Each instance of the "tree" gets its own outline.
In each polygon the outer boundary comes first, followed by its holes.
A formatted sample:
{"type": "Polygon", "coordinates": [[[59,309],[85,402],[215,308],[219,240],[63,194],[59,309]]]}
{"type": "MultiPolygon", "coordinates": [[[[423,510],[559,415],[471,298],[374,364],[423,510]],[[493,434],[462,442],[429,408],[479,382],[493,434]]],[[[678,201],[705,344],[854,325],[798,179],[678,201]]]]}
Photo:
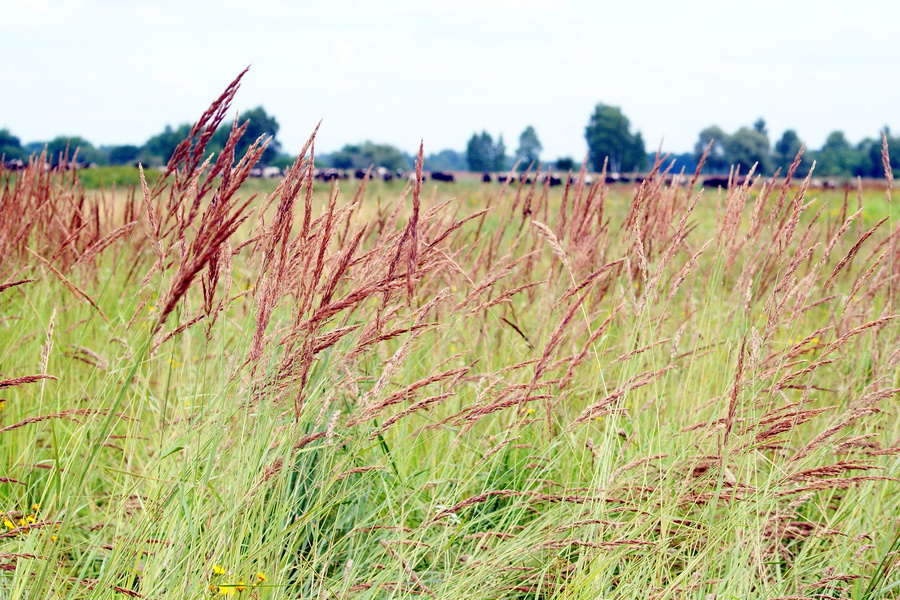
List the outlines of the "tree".
{"type": "Polygon", "coordinates": [[[761,116],[758,120],[753,123],[753,129],[757,132],[767,136],[768,133],[765,120],[761,116]]]}
{"type": "MultiPolygon", "coordinates": [[[[875,139],[869,138],[864,139],[857,147],[861,156],[861,161],[853,175],[858,175],[864,177],[882,178],[885,176],[882,158],[882,149],[883,141],[881,133],[875,139]]],[[[892,137],[889,127],[885,126],[883,130],[888,142],[890,166],[895,175],[900,169],[900,136],[892,137]]]]}
{"type": "Polygon", "coordinates": [[[166,125],[163,132],[152,137],[144,143],[142,154],[142,160],[152,164],[167,164],[177,146],[190,134],[191,126],[188,124],[183,124],[174,129],[170,125],[166,125]]]}
{"type": "Polygon", "coordinates": [[[508,165],[507,166],[506,147],[501,133],[494,147],[494,163],[493,167],[495,171],[503,171],[507,169],[508,165]]]}
{"type": "Polygon", "coordinates": [[[783,134],[779,140],[774,145],[774,149],[773,158],[775,162],[775,167],[781,168],[782,174],[786,173],[802,146],[802,142],[794,129],[788,129],[783,134]]]}
{"type": "MultiPolygon", "coordinates": [[[[281,150],[281,143],[276,139],[280,127],[274,116],[268,115],[262,105],[238,115],[239,125],[247,121],[247,128],[235,148],[235,154],[236,160],[240,159],[253,142],[263,136],[270,136],[271,138],[260,160],[260,164],[267,164],[276,158],[281,150]]],[[[216,134],[224,130],[225,138],[221,141],[223,148],[231,129],[231,124],[224,123],[216,134]]]]}
{"type": "Polygon", "coordinates": [[[574,169],[575,165],[575,160],[570,157],[561,157],[557,159],[555,164],[556,168],[561,171],[570,171],[574,169]]]}
{"type": "Polygon", "coordinates": [[[539,160],[542,147],[534,128],[529,124],[519,137],[519,145],[515,155],[521,166],[525,168],[532,164],[536,167],[539,160]]]}
{"type": "Polygon", "coordinates": [[[860,148],[853,148],[842,131],[834,131],[828,135],[822,149],[816,153],[817,167],[817,173],[828,176],[841,175],[848,175],[872,170],[865,152],[860,148]]]}
{"type": "Polygon", "coordinates": [[[96,148],[87,140],[79,136],[67,137],[69,136],[60,136],[47,143],[48,160],[55,166],[57,165],[68,149],[68,161],[72,161],[74,155],[79,163],[96,164],[107,164],[108,160],[103,152],[96,148]]]}
{"type": "Polygon", "coordinates": [[[726,156],[729,162],[740,170],[740,174],[747,174],[752,166],[756,164],[756,173],[765,174],[772,172],[768,136],[754,128],[742,127],[727,139],[725,144],[726,156]]]}
{"type": "Polygon", "coordinates": [[[407,160],[403,153],[395,147],[385,144],[375,144],[370,141],[366,141],[361,144],[346,145],[339,151],[331,154],[331,163],[333,167],[345,169],[367,169],[371,166],[376,167],[383,167],[393,170],[410,168],[407,160]]]}
{"type": "Polygon", "coordinates": [[[475,132],[467,143],[466,156],[466,161],[471,171],[477,171],[486,172],[496,170],[496,148],[491,135],[484,130],[480,135],[475,132]]]}
{"type": "Polygon", "coordinates": [[[123,165],[135,162],[138,158],[141,152],[141,148],[133,145],[122,145],[110,147],[106,150],[110,164],[117,165],[123,165]]]}
{"type": "Polygon", "coordinates": [[[601,104],[597,104],[585,130],[585,136],[589,150],[591,162],[597,172],[603,168],[604,161],[608,159],[608,172],[629,172],[643,168],[646,163],[646,154],[641,133],[634,134],[630,133],[630,122],[618,107],[601,104]]]}
{"type": "Polygon", "coordinates": [[[730,167],[730,162],[726,152],[726,147],[729,137],[720,127],[713,125],[702,130],[699,134],[698,140],[695,145],[693,155],[695,160],[699,161],[707,147],[712,142],[705,164],[708,171],[714,173],[720,173],[727,172],[730,167]]]}
{"type": "Polygon", "coordinates": [[[463,154],[451,149],[444,149],[437,153],[432,153],[425,157],[424,164],[424,168],[428,170],[447,171],[461,171],[466,169],[466,159],[463,154]]]}
{"type": "Polygon", "coordinates": [[[27,153],[22,146],[19,138],[11,134],[9,129],[0,129],[0,155],[4,156],[7,161],[16,159],[25,161],[27,153]]]}

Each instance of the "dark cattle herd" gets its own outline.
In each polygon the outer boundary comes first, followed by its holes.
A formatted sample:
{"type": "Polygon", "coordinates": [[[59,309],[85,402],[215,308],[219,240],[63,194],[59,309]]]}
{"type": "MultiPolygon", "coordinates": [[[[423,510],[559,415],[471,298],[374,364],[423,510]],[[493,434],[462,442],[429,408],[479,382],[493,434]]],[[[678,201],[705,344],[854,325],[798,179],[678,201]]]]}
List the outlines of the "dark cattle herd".
{"type": "MultiPolygon", "coordinates": [[[[354,169],[320,168],[314,169],[314,178],[324,182],[353,178],[361,180],[367,177],[372,180],[376,179],[388,182],[396,179],[414,181],[416,176],[414,172],[405,171],[401,169],[391,170],[384,167],[371,167],[367,169],[354,169]]],[[[563,185],[567,180],[570,185],[576,180],[572,174],[555,174],[551,172],[541,173],[536,176],[529,172],[523,174],[509,173],[492,173],[486,172],[481,174],[480,179],[482,183],[491,183],[495,181],[499,183],[523,183],[530,185],[536,182],[553,187],[563,185]]],[[[463,172],[431,171],[422,173],[423,182],[429,179],[438,182],[454,183],[461,179],[477,180],[479,175],[463,172]]],[[[639,175],[628,176],[623,174],[614,173],[605,175],[605,183],[610,184],[642,183],[646,177],[639,175]]],[[[285,170],[273,166],[253,168],[249,176],[260,178],[273,178],[285,176],[285,170]]],[[[703,188],[727,188],[731,178],[726,175],[711,175],[702,180],[703,188]]],[[[810,188],[835,189],[839,183],[831,179],[811,179],[809,184],[810,188]]],[[[19,159],[7,159],[0,163],[6,171],[17,171],[26,167],[28,163],[19,159]]],[[[690,177],[686,175],[670,175],[665,178],[667,183],[685,185],[689,183],[690,177]]],[[[94,164],[71,163],[64,166],[66,170],[94,168],[94,164]]],[[[748,184],[746,176],[737,176],[732,183],[739,185],[748,184]]],[[[591,185],[595,179],[589,175],[585,179],[586,184],[591,185]]],[[[52,166],[46,163],[45,167],[48,171],[52,166]]]]}

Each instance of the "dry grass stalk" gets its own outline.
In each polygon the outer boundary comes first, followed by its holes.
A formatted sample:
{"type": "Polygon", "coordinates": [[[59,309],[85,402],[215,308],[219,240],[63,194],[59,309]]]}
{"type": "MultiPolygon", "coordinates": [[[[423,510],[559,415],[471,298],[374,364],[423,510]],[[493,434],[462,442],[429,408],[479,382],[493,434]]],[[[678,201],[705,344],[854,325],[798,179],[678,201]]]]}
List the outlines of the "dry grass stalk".
{"type": "Polygon", "coordinates": [[[48,261],[30,249],[26,249],[56,276],[61,282],[68,289],[74,294],[84,299],[94,308],[104,321],[110,322],[99,306],[89,295],[78,287],[67,278],[48,261]]]}
{"type": "Polygon", "coordinates": [[[422,581],[416,573],[402,558],[399,554],[395,551],[382,539],[380,543],[387,553],[393,558],[399,562],[403,570],[419,588],[433,598],[436,599],[437,595],[422,581]]]}
{"type": "Polygon", "coordinates": [[[57,378],[53,376],[45,374],[41,374],[37,375],[32,375],[0,380],[0,389],[9,388],[48,379],[57,380],[57,378]]]}
{"type": "Polygon", "coordinates": [[[0,285],[0,293],[10,288],[32,282],[37,281],[37,279],[30,278],[28,279],[24,279],[16,281],[8,282],[0,285]]]}

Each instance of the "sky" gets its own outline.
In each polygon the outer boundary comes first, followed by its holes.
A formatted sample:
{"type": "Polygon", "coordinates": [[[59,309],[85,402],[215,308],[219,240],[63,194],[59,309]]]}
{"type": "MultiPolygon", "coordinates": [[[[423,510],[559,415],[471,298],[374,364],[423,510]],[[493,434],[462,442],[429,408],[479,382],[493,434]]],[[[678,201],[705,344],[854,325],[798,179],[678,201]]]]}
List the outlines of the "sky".
{"type": "Polygon", "coordinates": [[[812,148],[820,147],[829,133],[841,129],[852,143],[877,135],[885,125],[900,132],[900,35],[900,2],[875,0],[853,4],[843,1],[719,1],[432,0],[332,1],[274,0],[201,2],[189,0],[0,0],[0,124],[25,142],[49,140],[59,135],[81,135],[96,145],[141,144],[169,124],[193,123],[241,70],[251,66],[232,107],[234,113],[261,105],[281,124],[278,137],[285,151],[297,153],[319,120],[323,121],[315,144],[319,153],[367,140],[391,144],[411,154],[423,140],[426,154],[448,148],[463,151],[474,131],[502,135],[510,153],[526,126],[533,125],[543,145],[545,160],[569,155],[581,161],[587,150],[583,131],[597,102],[620,107],[649,147],[675,153],[692,150],[701,129],[715,124],[730,132],[764,117],[773,142],[790,127],[812,148]]]}

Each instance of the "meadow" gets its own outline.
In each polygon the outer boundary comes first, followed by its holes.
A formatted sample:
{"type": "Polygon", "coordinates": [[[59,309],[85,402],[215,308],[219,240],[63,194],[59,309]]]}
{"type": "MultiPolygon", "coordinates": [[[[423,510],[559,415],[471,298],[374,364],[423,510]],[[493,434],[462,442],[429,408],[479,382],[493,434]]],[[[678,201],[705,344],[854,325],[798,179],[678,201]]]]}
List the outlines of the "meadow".
{"type": "Polygon", "coordinates": [[[897,307],[900,228],[891,217],[890,178],[882,189],[811,190],[805,172],[704,191],[696,175],[688,184],[667,183],[664,159],[641,185],[586,185],[584,169],[569,186],[348,182],[325,184],[312,180],[314,135],[289,173],[270,190],[252,189],[245,181],[262,148],[233,157],[238,126],[223,153],[207,160],[203,144],[227,114],[237,81],[206,111],[164,172],[135,187],[86,191],[75,173],[36,168],[0,177],[0,598],[654,598],[900,598],[900,531],[897,307]]]}

